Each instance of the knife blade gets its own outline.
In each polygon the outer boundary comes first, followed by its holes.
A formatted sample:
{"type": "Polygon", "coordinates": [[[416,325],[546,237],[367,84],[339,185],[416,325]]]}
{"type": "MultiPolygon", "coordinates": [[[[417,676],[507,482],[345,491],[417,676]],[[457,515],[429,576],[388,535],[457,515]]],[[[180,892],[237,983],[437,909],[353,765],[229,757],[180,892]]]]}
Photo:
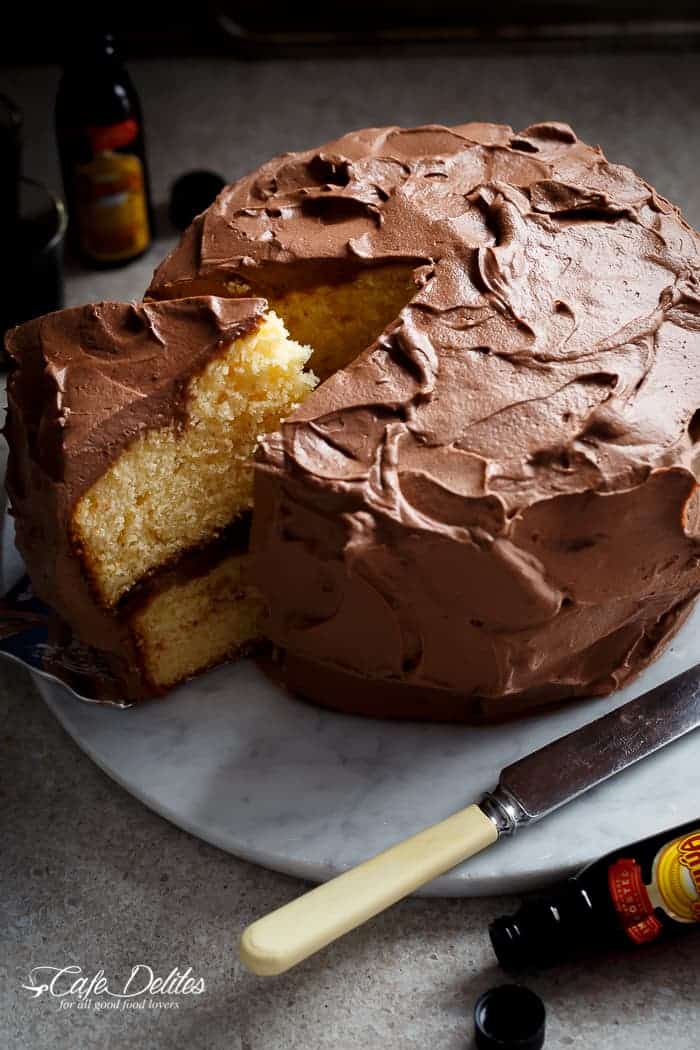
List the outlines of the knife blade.
{"type": "Polygon", "coordinates": [[[537,821],[587,791],[700,726],[700,665],[697,665],[605,715],[535,751],[502,770],[496,790],[485,797],[481,804],[498,824],[501,834],[513,833],[517,827],[537,821]]]}
{"type": "Polygon", "coordinates": [[[260,976],[282,973],[436,877],[508,835],[540,819],[700,726],[700,664],[616,709],[528,755],[503,769],[496,787],[475,803],[314,889],[251,924],[241,936],[240,955],[245,965],[260,976]]]}

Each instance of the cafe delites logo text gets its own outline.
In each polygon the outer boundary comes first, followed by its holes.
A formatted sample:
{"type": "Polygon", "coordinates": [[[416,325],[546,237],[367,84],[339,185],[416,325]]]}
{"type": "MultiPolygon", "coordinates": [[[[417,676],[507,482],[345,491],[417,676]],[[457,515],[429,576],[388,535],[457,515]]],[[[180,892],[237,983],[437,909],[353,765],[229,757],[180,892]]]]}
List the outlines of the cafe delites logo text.
{"type": "Polygon", "coordinates": [[[124,980],[108,976],[103,968],[92,973],[86,972],[78,965],[53,966],[47,965],[33,967],[29,972],[27,982],[21,985],[34,999],[44,998],[56,1002],[61,1010],[80,1009],[178,1009],[183,997],[198,997],[206,991],[205,980],[194,973],[191,966],[184,968],[174,967],[169,972],[160,974],[147,964],[137,962],[124,980]]]}

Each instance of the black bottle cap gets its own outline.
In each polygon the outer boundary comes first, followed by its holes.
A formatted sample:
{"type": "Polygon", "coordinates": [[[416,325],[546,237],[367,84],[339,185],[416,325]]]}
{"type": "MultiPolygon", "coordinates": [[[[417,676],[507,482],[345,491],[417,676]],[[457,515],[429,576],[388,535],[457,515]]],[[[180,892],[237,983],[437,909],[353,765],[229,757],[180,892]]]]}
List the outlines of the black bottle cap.
{"type": "Polygon", "coordinates": [[[522,985],[509,984],[490,989],[480,996],[476,1003],[474,1011],[476,1047],[480,1050],[541,1050],[545,1039],[546,1010],[543,1002],[538,995],[522,985]]]}
{"type": "Polygon", "coordinates": [[[171,190],[169,212],[172,223],[179,230],[184,230],[198,214],[206,209],[213,201],[226,183],[222,177],[214,172],[203,170],[195,170],[180,176],[173,184],[171,190]]]}

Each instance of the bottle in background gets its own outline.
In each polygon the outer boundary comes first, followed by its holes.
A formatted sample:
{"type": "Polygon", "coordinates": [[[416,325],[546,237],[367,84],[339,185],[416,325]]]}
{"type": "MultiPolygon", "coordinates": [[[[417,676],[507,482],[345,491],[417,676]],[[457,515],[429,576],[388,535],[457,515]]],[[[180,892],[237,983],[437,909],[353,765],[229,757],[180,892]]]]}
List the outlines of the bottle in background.
{"type": "Polygon", "coordinates": [[[553,965],[583,950],[640,946],[691,929],[700,930],[700,823],[700,819],[614,851],[593,863],[543,896],[526,901],[515,914],[496,919],[489,928],[492,944],[501,965],[508,970],[553,965]]]}
{"type": "Polygon", "coordinates": [[[110,33],[101,31],[76,34],[66,61],[57,94],[55,112],[56,131],[72,240],[85,262],[100,266],[121,265],[142,255],[150,245],[153,233],[153,219],[140,102],[110,33]]]}

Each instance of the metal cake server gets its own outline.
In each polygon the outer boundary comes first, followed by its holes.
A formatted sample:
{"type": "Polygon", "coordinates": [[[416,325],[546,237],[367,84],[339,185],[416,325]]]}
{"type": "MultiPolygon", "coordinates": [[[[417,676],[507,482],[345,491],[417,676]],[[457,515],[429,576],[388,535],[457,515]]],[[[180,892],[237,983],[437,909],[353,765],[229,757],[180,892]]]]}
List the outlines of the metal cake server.
{"type": "Polygon", "coordinates": [[[578,796],[700,726],[700,665],[696,665],[639,697],[534,752],[502,770],[498,786],[481,800],[311,891],[250,925],[242,934],[240,957],[247,967],[261,976],[282,973],[433,879],[520,828],[534,823],[578,796]]]}
{"type": "Polygon", "coordinates": [[[118,684],[109,668],[101,661],[98,653],[74,639],[67,645],[53,644],[50,632],[50,611],[34,594],[29,577],[24,574],[0,600],[0,655],[23,665],[44,678],[67,687],[76,698],[84,702],[125,708],[133,705],[118,699],[118,684]],[[113,684],[112,691],[117,699],[105,699],[97,695],[96,681],[101,681],[101,690],[109,680],[113,684]]]}

